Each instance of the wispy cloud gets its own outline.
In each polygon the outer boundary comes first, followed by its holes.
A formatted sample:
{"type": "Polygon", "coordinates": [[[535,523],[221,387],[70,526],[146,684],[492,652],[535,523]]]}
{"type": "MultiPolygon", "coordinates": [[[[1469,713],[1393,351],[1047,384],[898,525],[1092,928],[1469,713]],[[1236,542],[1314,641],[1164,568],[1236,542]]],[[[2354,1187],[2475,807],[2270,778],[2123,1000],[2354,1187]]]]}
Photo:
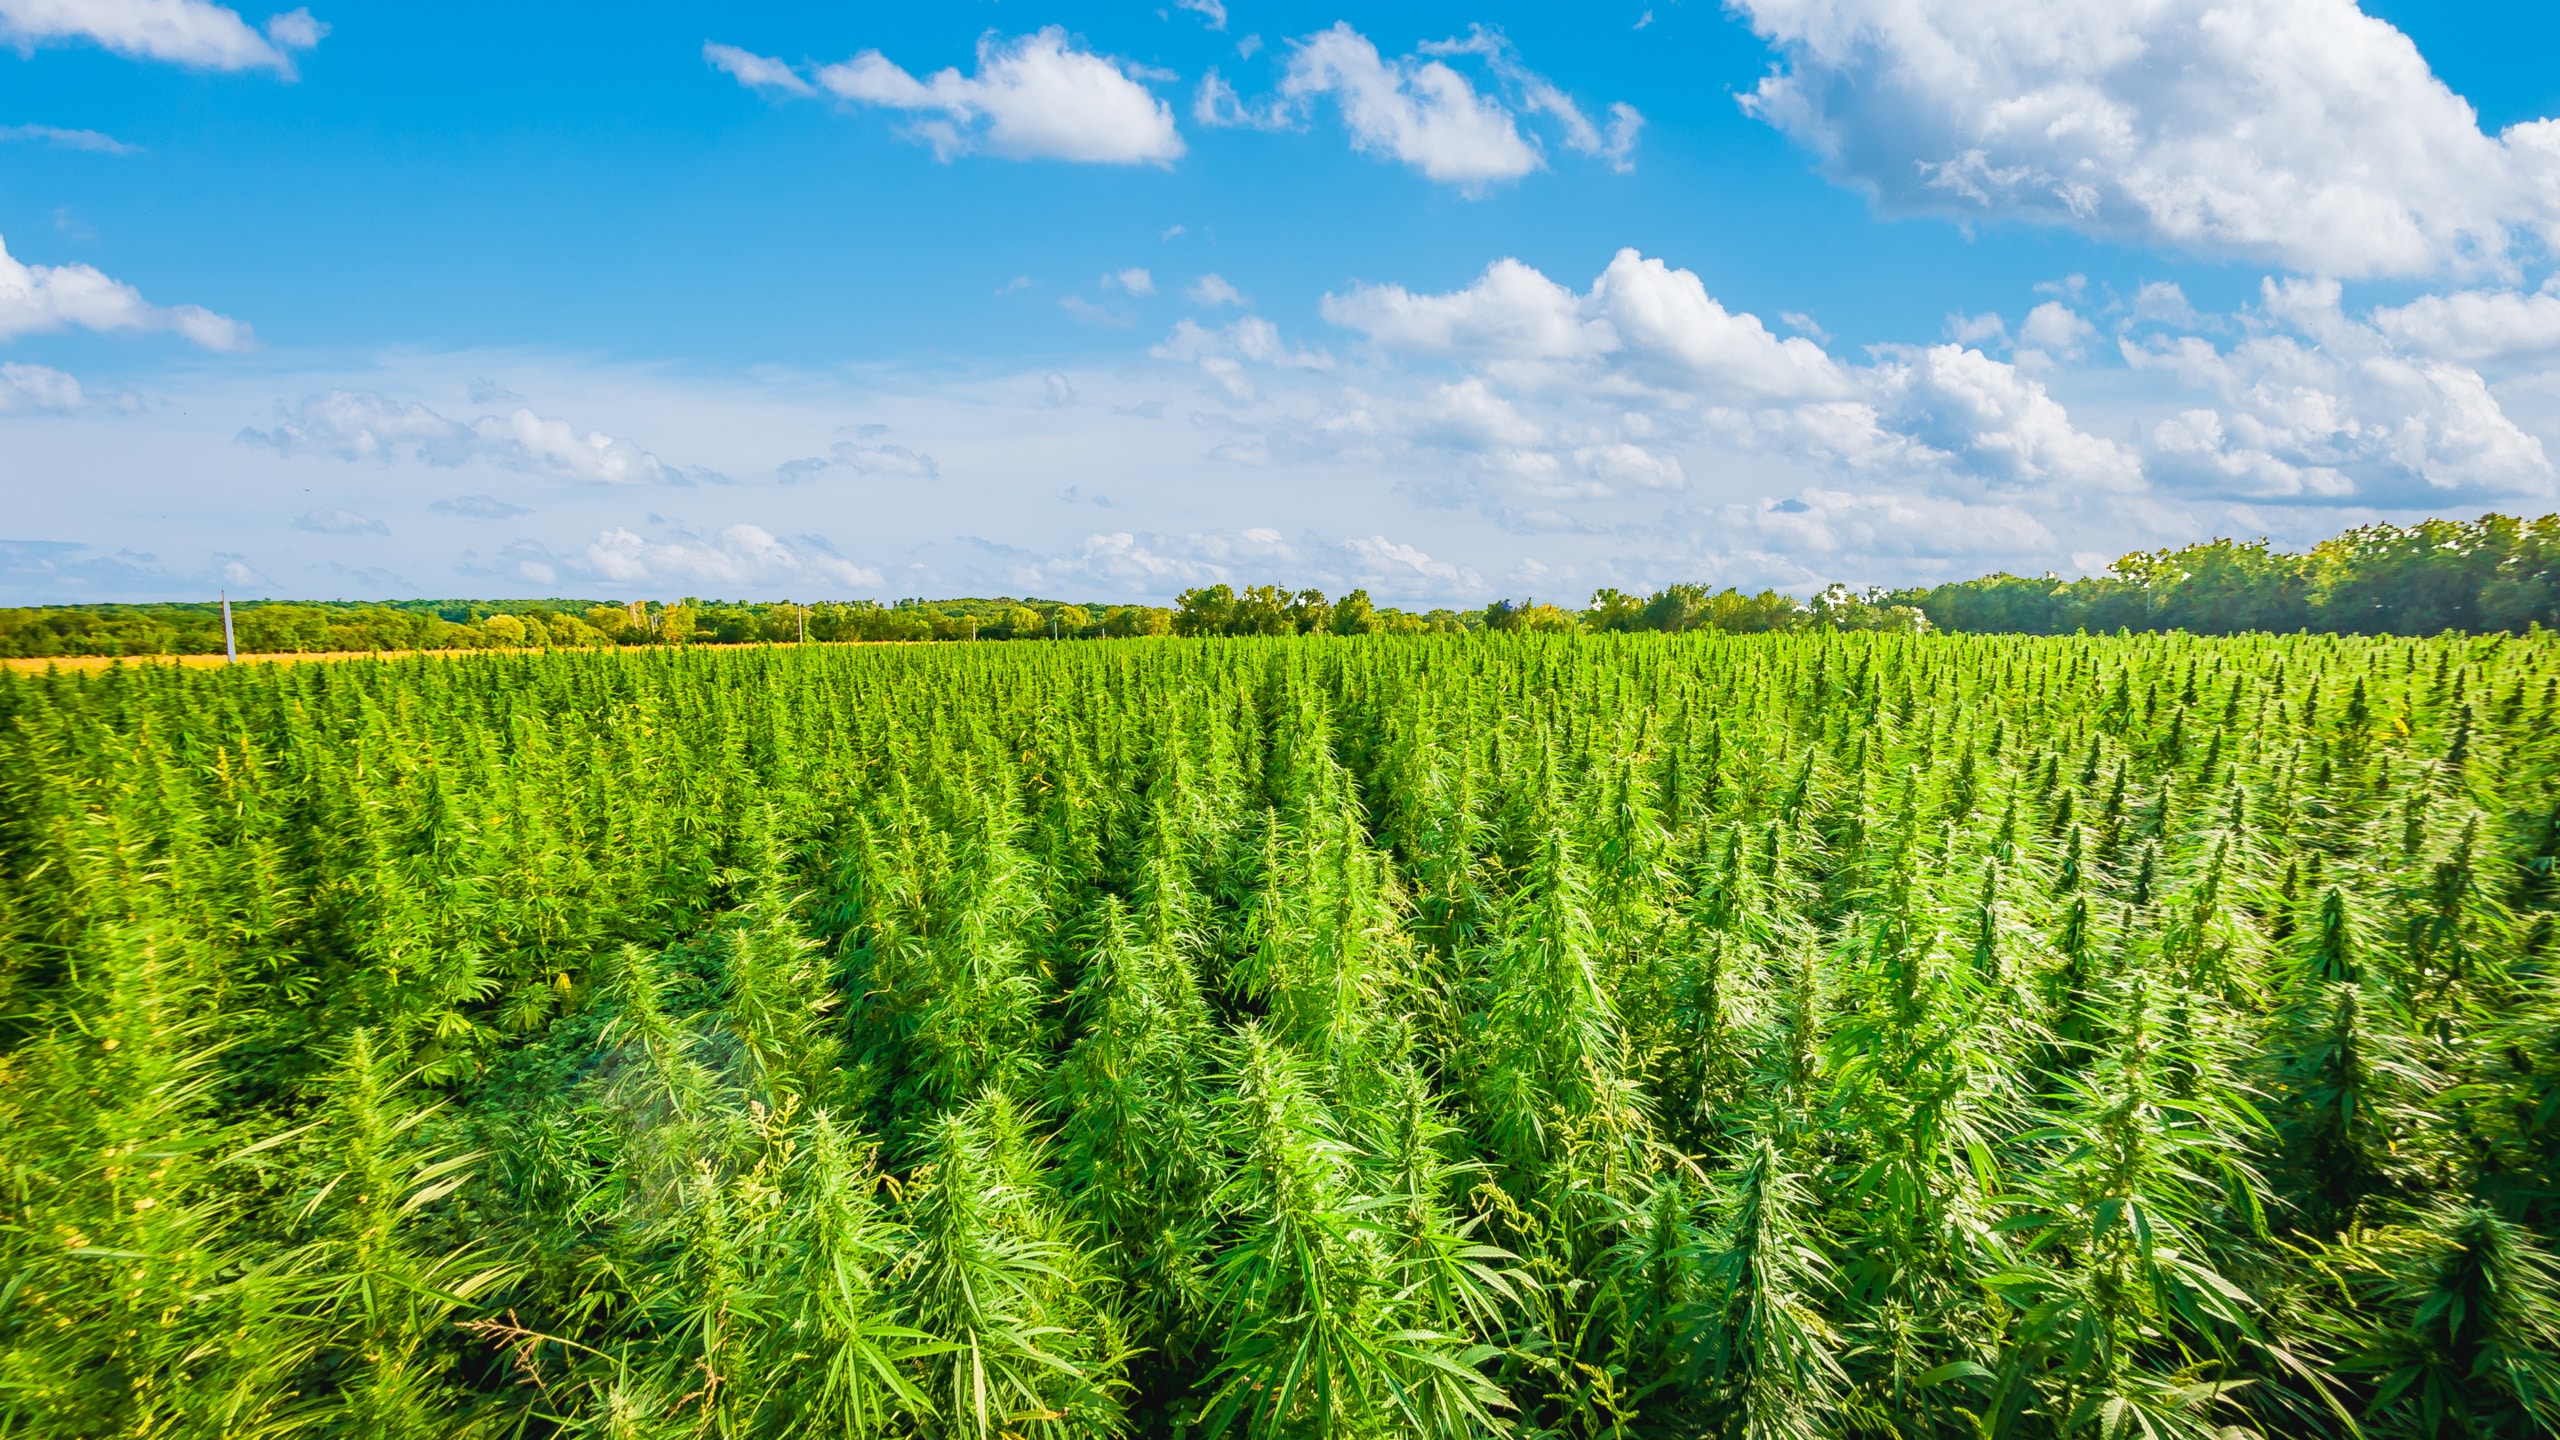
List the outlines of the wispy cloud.
{"type": "Polygon", "coordinates": [[[834,470],[858,476],[895,476],[916,479],[938,478],[941,468],[932,456],[897,444],[845,441],[834,444],[825,455],[793,459],[776,468],[778,476],[786,483],[808,483],[834,470]]]}
{"type": "Polygon", "coordinates": [[[322,507],[312,509],[296,517],[293,522],[294,528],[319,533],[343,536],[369,535],[387,536],[391,533],[388,525],[379,519],[346,509],[322,507]]]}
{"type": "Polygon", "coordinates": [[[472,494],[439,499],[430,503],[428,507],[431,513],[477,520],[498,520],[535,513],[529,507],[506,501],[488,494],[472,494]]]}
{"type": "Polygon", "coordinates": [[[1213,272],[1199,276],[1186,291],[1186,297],[1195,305],[1205,308],[1228,306],[1243,307],[1250,303],[1246,296],[1222,276],[1213,272]]]}
{"type": "Polygon", "coordinates": [[[789,95],[805,97],[815,95],[815,89],[788,64],[777,59],[761,56],[734,46],[707,41],[701,50],[707,62],[751,89],[769,89],[789,95]]]}
{"type": "Polygon", "coordinates": [[[723,479],[713,471],[670,465],[631,442],[523,408],[458,422],[415,402],[399,402],[378,393],[341,390],[309,396],[285,408],[282,420],[269,428],[246,428],[237,437],[241,443],[287,455],[322,455],[351,461],[413,459],[441,467],[485,463],[525,473],[603,484],[689,484],[723,479]]]}
{"type": "Polygon", "coordinates": [[[140,147],[127,144],[99,131],[33,124],[0,127],[0,143],[33,143],[60,149],[123,156],[143,153],[140,147]]]}

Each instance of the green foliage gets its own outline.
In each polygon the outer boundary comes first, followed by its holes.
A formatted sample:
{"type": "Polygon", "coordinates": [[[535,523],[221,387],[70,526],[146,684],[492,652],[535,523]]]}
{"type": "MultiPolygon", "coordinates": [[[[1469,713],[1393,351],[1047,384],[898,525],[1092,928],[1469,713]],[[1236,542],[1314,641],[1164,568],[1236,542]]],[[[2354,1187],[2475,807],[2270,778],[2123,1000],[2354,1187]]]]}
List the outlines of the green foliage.
{"type": "Polygon", "coordinates": [[[2319,632],[2424,636],[2445,631],[2522,633],[2535,624],[2560,628],[2560,515],[2525,521],[2491,513],[2475,522],[2430,520],[2406,527],[2380,524],[2354,529],[2298,555],[2275,552],[2264,539],[2246,543],[2225,539],[2120,558],[2105,577],[2076,581],[2003,575],[1891,593],[1891,602],[1921,608],[1938,628],[1957,631],[2048,634],[2179,629],[2208,634],[2319,632]]]}
{"type": "MultiPolygon", "coordinates": [[[[516,653],[195,670],[154,667],[0,676],[0,1433],[16,1436],[1441,1437],[2539,1436],[2560,1418],[2560,641],[2538,636],[1976,636],[1929,633],[1874,594],[1793,601],[1686,590],[1428,619],[1299,591],[1192,594],[1182,625],[1235,638],[1143,639],[1176,619],[1019,600],[758,612],[712,602],[630,608],[509,612],[529,643],[516,653]],[[987,646],[762,647],[876,623],[964,637],[974,616],[987,646]]],[[[2244,545],[2142,574],[2229,598],[2290,561],[2244,545]]]]}
{"type": "MultiPolygon", "coordinates": [[[[2180,630],[2204,634],[2315,632],[2412,635],[2560,628],[2560,515],[2527,521],[2491,514],[2478,521],[2362,526],[2295,556],[2230,538],[2119,558],[2106,576],[2080,581],[2002,575],[1899,591],[1831,584],[1805,602],[1771,589],[1754,594],[1678,582],[1646,595],[1601,588],[1583,610],[1499,599],[1479,612],[1378,610],[1364,589],[1330,600],[1321,590],[1217,584],[1183,591],[1175,607],[1086,605],[1007,597],[895,602],[634,602],[619,606],[581,601],[240,602],[233,608],[243,653],[381,652],[426,649],[1103,638],[1607,631],[1765,633],[1801,630],[2058,634],[2180,630]]],[[[0,658],[217,654],[223,650],[219,607],[203,604],[64,606],[0,611],[0,658]]]]}
{"type": "MultiPolygon", "coordinates": [[[[600,644],[607,638],[579,615],[586,601],[484,602],[287,603],[244,600],[233,605],[236,642],[242,653],[324,653],[600,644]]],[[[216,603],[0,608],[0,657],[134,656],[224,653],[221,612],[216,603]]]]}
{"type": "Polygon", "coordinates": [[[1654,631],[1670,633],[1711,630],[1733,633],[1763,633],[1801,629],[1809,622],[1805,607],[1792,597],[1769,589],[1750,596],[1732,588],[1711,592],[1703,585],[1677,582],[1647,596],[1627,596],[1611,588],[1598,591],[1582,618],[1587,627],[1607,631],[1654,631]]]}

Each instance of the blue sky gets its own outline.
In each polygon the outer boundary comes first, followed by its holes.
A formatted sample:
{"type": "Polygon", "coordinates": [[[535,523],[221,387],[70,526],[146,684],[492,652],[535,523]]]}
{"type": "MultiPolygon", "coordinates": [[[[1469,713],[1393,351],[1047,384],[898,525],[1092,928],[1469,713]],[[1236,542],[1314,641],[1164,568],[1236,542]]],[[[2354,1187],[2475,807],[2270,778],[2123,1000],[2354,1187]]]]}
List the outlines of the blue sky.
{"type": "Polygon", "coordinates": [[[1210,579],[1364,586],[1395,603],[1456,603],[1691,580],[1793,589],[2103,565],[2119,553],[2227,533],[2299,543],[2372,519],[2550,508],[2560,423],[2560,288],[2544,290],[2560,209],[2558,14],[2523,4],[2353,7],[2336,0],[1770,0],[1586,6],[756,6],[224,8],[204,0],[0,0],[0,603],[199,596],[1024,594],[1153,599],[1210,579]]]}

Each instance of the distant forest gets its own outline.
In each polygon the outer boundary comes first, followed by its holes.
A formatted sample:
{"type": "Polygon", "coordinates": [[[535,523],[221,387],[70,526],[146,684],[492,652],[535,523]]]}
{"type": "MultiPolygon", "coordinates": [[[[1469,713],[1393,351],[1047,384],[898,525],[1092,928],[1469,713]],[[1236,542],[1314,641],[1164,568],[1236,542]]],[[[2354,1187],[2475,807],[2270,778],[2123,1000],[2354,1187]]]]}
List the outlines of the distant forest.
{"type": "MultiPolygon", "coordinates": [[[[1477,610],[1377,608],[1363,589],[1332,599],[1319,590],[1217,585],[1184,591],[1175,607],[1096,604],[1024,597],[832,602],[516,600],[246,601],[232,606],[242,654],[841,641],[998,641],[1178,635],[1399,634],[1493,630],[1758,632],[1816,628],[2053,634],[2164,631],[2422,635],[2560,628],[2560,515],[2530,521],[2492,514],[2474,522],[2436,520],[2353,529],[2299,554],[2229,539],[2120,557],[2104,576],[2075,580],[2002,574],[1920,588],[1854,590],[1836,584],[1806,600],[1769,589],[1756,594],[1684,583],[1637,595],[1602,588],[1584,608],[1502,600],[1477,610]]],[[[221,653],[221,609],[214,603],[82,604],[0,610],[0,658],[221,653]]]]}

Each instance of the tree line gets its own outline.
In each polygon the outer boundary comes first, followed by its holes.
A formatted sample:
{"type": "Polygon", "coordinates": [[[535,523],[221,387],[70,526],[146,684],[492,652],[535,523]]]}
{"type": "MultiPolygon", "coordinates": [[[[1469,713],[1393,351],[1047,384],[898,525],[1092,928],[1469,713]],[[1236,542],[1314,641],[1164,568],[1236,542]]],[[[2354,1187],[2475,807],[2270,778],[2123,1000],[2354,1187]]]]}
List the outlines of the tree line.
{"type": "MultiPolygon", "coordinates": [[[[1089,605],[1013,597],[810,603],[686,599],[666,602],[578,600],[323,602],[240,601],[232,605],[237,646],[244,653],[314,653],[786,643],[800,641],[936,641],[1159,636],[1172,633],[1173,610],[1146,605],[1089,605]]],[[[220,654],[224,650],[221,607],[213,603],[73,605],[0,609],[0,657],[220,654]]]]}
{"type": "Polygon", "coordinates": [[[2297,554],[2276,550],[2266,541],[2224,540],[2122,557],[2103,576],[2077,580],[2003,575],[1880,594],[1887,603],[1919,609],[1937,628],[1962,631],[2043,634],[2180,631],[2208,634],[2316,632],[2342,634],[2522,633],[2534,625],[2560,628],[2560,515],[2527,521],[2492,513],[2472,522],[2439,520],[2358,527],[2297,554]]]}
{"type": "MultiPolygon", "coordinates": [[[[2560,514],[2529,521],[2491,513],[2477,520],[2358,527],[2297,554],[2230,538],[2120,557],[2103,575],[2081,579],[2001,574],[1921,588],[1829,586],[1805,600],[1770,588],[1754,593],[1683,582],[1636,594],[1603,587],[1581,608],[1503,598],[1479,609],[1410,611],[1377,606],[1364,588],[1333,599],[1319,589],[1218,584],[1183,590],[1172,607],[1012,597],[829,602],[527,600],[523,601],[241,602],[234,606],[238,646],[247,654],[867,641],[876,642],[1303,635],[1626,632],[1939,631],[2042,634],[2133,632],[2390,634],[2489,633],[2560,627],[2560,514]]],[[[0,658],[221,653],[221,610],[210,603],[0,608],[0,658]]]]}

